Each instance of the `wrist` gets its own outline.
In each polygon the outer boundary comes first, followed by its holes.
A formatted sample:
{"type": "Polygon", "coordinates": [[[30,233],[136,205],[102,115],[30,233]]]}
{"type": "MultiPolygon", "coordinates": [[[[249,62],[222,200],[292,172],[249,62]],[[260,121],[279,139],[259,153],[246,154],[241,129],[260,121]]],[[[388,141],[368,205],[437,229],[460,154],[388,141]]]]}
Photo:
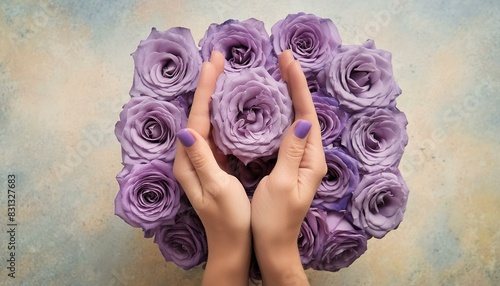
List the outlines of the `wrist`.
{"type": "Polygon", "coordinates": [[[250,266],[251,252],[251,234],[249,229],[248,231],[230,236],[220,236],[207,234],[208,248],[208,257],[203,280],[203,285],[248,285],[248,275],[250,266]]]}
{"type": "Polygon", "coordinates": [[[258,261],[262,276],[264,285],[309,285],[307,278],[302,265],[296,239],[295,241],[272,245],[268,243],[260,243],[254,244],[256,256],[258,261]]]}

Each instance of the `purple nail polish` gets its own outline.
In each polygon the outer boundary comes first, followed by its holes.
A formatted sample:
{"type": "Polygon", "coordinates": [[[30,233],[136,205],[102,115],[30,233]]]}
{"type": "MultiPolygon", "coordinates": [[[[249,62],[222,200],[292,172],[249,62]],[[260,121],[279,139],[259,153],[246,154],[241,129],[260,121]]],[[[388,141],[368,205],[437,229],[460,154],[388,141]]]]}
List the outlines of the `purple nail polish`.
{"type": "Polygon", "coordinates": [[[181,129],[177,134],[177,136],[181,142],[184,146],[189,147],[194,144],[195,140],[194,136],[186,129],[181,129]]]}
{"type": "Polygon", "coordinates": [[[300,120],[296,125],[294,131],[294,135],[302,139],[306,137],[310,130],[312,126],[312,125],[309,121],[305,120],[300,120]]]}

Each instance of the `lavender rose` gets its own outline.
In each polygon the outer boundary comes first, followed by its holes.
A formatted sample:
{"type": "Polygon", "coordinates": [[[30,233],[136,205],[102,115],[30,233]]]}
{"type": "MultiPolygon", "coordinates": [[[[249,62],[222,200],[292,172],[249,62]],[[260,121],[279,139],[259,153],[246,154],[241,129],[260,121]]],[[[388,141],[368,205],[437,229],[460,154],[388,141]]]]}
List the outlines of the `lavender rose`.
{"type": "Polygon", "coordinates": [[[145,95],[166,100],[170,100],[177,96],[195,89],[201,68],[202,60],[191,33],[187,28],[175,27],[163,32],[158,32],[154,27],[146,40],[141,41],[137,49],[132,55],[135,63],[134,78],[133,84],[130,92],[131,96],[138,96],[145,95]]]}
{"type": "Polygon", "coordinates": [[[206,261],[208,253],[208,248],[204,229],[201,222],[194,212],[186,212],[176,217],[175,224],[160,226],[155,235],[154,241],[158,246],[166,261],[171,261],[180,267],[186,270],[194,267],[206,261]]]}
{"type": "Polygon", "coordinates": [[[228,156],[229,165],[233,175],[237,177],[247,192],[248,196],[252,196],[255,189],[262,178],[270,173],[275,165],[277,159],[276,156],[265,157],[267,158],[262,157],[250,162],[246,165],[241,161],[234,156],[228,156]]]}
{"type": "Polygon", "coordinates": [[[258,285],[258,281],[262,280],[262,274],[260,270],[256,256],[254,251],[252,251],[252,254],[250,262],[249,278],[252,283],[256,285],[258,285]]]}
{"type": "Polygon", "coordinates": [[[213,140],[225,155],[232,154],[246,164],[258,158],[272,155],[278,150],[283,132],[291,125],[293,118],[292,103],[285,83],[276,81],[264,68],[244,69],[239,73],[222,74],[217,81],[217,88],[212,98],[211,109],[211,122],[213,126],[213,140]]]}
{"type": "Polygon", "coordinates": [[[318,17],[312,14],[299,13],[297,14],[290,14],[283,20],[278,21],[271,29],[271,40],[274,50],[277,55],[281,54],[284,50],[291,49],[295,57],[300,63],[305,73],[317,72],[323,68],[325,64],[330,62],[336,53],[336,49],[340,46],[341,42],[340,36],[337,29],[331,20],[318,17]]]}
{"type": "Polygon", "coordinates": [[[403,113],[396,109],[392,110],[384,109],[377,109],[363,113],[359,113],[352,116],[348,121],[345,129],[341,137],[341,144],[346,147],[350,155],[360,162],[359,167],[362,172],[372,172],[392,167],[398,165],[408,141],[408,136],[406,132],[407,119],[403,113]]]}
{"type": "Polygon", "coordinates": [[[326,88],[332,95],[338,99],[342,108],[351,112],[358,112],[370,108],[394,107],[396,97],[401,94],[401,90],[394,80],[391,61],[391,54],[386,51],[376,49],[373,41],[369,40],[360,46],[344,46],[339,49],[341,51],[333,60],[327,69],[325,82],[326,88]]]}
{"type": "MultiPolygon", "coordinates": [[[[318,93],[322,96],[331,96],[324,90],[320,87],[320,83],[318,81],[317,75],[311,73],[306,76],[306,79],[308,87],[308,88],[311,94],[318,93]]],[[[337,101],[336,106],[338,106],[338,102],[337,101]]]]}
{"type": "Polygon", "coordinates": [[[362,230],[355,229],[347,219],[345,214],[333,211],[334,212],[328,212],[327,221],[329,233],[325,240],[322,242],[323,248],[321,254],[317,263],[313,264],[312,268],[316,270],[325,270],[333,272],[349,266],[367,250],[367,239],[362,230]]]}
{"type": "Polygon", "coordinates": [[[359,175],[357,167],[357,163],[353,158],[348,155],[341,149],[336,147],[336,148],[325,150],[325,156],[327,167],[327,173],[322,180],[314,198],[311,206],[329,210],[341,211],[345,210],[353,192],[359,183],[359,175]]]}
{"type": "Polygon", "coordinates": [[[345,126],[348,116],[345,112],[340,109],[338,103],[334,98],[328,97],[328,94],[324,90],[320,90],[320,91],[313,93],[312,96],[313,101],[317,115],[321,130],[321,134],[323,146],[329,146],[339,137],[343,130],[345,126]]]}
{"type": "Polygon", "coordinates": [[[117,179],[120,189],[115,199],[115,213],[127,223],[134,227],[140,227],[145,231],[149,231],[160,225],[167,224],[171,224],[180,208],[180,198],[183,192],[177,182],[174,178],[172,170],[172,164],[164,162],[160,160],[154,160],[147,164],[139,164],[131,166],[127,166],[117,175],[117,179]]]}
{"type": "Polygon", "coordinates": [[[272,52],[272,47],[263,22],[252,18],[241,22],[234,20],[228,20],[219,25],[215,24],[210,25],[204,36],[200,41],[201,53],[203,60],[208,61],[212,51],[216,50],[221,52],[226,57],[225,70],[229,72],[237,72],[245,68],[263,67],[269,70],[275,66],[277,62],[277,58],[272,52]]]}
{"type": "Polygon", "coordinates": [[[155,159],[161,159],[167,161],[173,160],[175,156],[176,134],[178,131],[186,126],[187,122],[186,112],[180,103],[177,102],[173,103],[161,101],[148,97],[133,97],[124,107],[120,114],[120,118],[115,127],[115,134],[122,147],[122,155],[124,164],[129,164],[146,163],[155,159]]]}
{"type": "Polygon", "coordinates": [[[403,218],[406,207],[409,191],[399,171],[395,169],[376,173],[371,173],[363,176],[354,193],[348,208],[352,216],[354,225],[365,230],[367,234],[377,238],[382,238],[390,231],[398,227],[403,218]]]}
{"type": "Polygon", "coordinates": [[[302,263],[305,268],[307,268],[312,264],[311,262],[318,258],[321,253],[323,243],[328,235],[327,215],[326,211],[314,208],[310,208],[307,213],[301,226],[298,239],[298,247],[302,263]]]}

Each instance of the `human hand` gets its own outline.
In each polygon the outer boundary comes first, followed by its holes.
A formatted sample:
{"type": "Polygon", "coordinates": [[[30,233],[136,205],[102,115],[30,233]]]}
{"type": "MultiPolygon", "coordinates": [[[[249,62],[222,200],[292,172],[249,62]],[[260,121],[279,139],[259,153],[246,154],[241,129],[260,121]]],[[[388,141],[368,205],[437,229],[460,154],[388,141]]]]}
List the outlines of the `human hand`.
{"type": "Polygon", "coordinates": [[[293,281],[300,285],[308,285],[300,260],[297,243],[301,225],[318,187],[327,170],[321,138],[321,132],[311,95],[308,88],[305,76],[298,61],[294,60],[291,51],[285,51],[280,55],[279,64],[283,80],[287,82],[294,107],[296,120],[284,135],[280,148],[276,165],[271,173],[262,179],[253,195],[251,207],[251,220],[255,251],[263,277],[263,283],[273,285],[290,285],[293,281]]]}
{"type": "Polygon", "coordinates": [[[225,172],[220,166],[211,149],[209,106],[210,99],[215,90],[215,84],[218,77],[223,72],[224,56],[218,52],[213,52],[210,61],[203,63],[199,80],[186,129],[181,130],[178,134],[177,152],[173,169],[174,175],[183,188],[194,209],[195,209],[203,224],[206,232],[209,252],[203,282],[207,285],[248,285],[248,272],[251,252],[250,203],[243,187],[237,178],[225,172]]]}

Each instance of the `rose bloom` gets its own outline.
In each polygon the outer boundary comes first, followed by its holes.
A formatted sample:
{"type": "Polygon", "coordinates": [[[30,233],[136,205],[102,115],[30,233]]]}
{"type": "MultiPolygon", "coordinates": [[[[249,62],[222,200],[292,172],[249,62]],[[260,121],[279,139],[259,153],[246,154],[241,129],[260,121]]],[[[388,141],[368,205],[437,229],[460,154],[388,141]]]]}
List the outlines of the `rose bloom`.
{"type": "MultiPolygon", "coordinates": [[[[316,74],[308,74],[306,77],[308,88],[311,94],[318,93],[322,96],[327,96],[331,97],[326,90],[322,90],[318,81],[317,76],[316,74]]],[[[336,106],[338,106],[338,102],[336,102],[336,106]]]]}
{"type": "Polygon", "coordinates": [[[176,135],[178,131],[186,126],[187,122],[186,112],[180,103],[176,102],[167,102],[148,97],[133,97],[124,107],[120,114],[120,118],[115,127],[115,134],[122,147],[122,155],[124,164],[129,164],[146,163],[155,159],[161,159],[167,161],[174,160],[176,148],[176,135]]]}
{"type": "Polygon", "coordinates": [[[393,74],[391,59],[391,54],[385,50],[376,49],[373,41],[370,40],[359,46],[343,46],[339,49],[340,53],[336,55],[331,63],[326,70],[326,74],[323,80],[328,92],[338,99],[341,107],[350,112],[358,112],[370,108],[394,107],[396,98],[401,93],[401,89],[396,83],[393,74]]]}
{"type": "Polygon", "coordinates": [[[312,268],[316,270],[325,270],[333,272],[349,266],[367,250],[367,239],[362,230],[355,229],[347,219],[345,214],[338,212],[332,211],[327,213],[328,235],[322,243],[323,248],[318,261],[312,265],[312,268]]]}
{"type": "Polygon", "coordinates": [[[168,102],[170,102],[175,105],[179,107],[182,107],[186,112],[186,116],[189,115],[194,98],[194,91],[192,91],[185,93],[181,94],[173,99],[168,102]]]}
{"type": "Polygon", "coordinates": [[[246,165],[257,158],[273,155],[278,150],[282,134],[291,124],[293,120],[292,102],[288,94],[286,83],[277,81],[263,68],[243,69],[240,73],[234,73],[222,74],[217,81],[217,87],[211,101],[211,122],[213,126],[213,138],[215,143],[225,155],[231,154],[235,156],[246,165]]]}
{"type": "Polygon", "coordinates": [[[362,113],[356,114],[350,117],[341,137],[341,144],[348,150],[349,154],[359,161],[359,167],[362,172],[372,172],[384,169],[398,165],[408,141],[408,136],[406,132],[407,119],[403,113],[396,109],[391,110],[387,109],[377,109],[362,113]]]}
{"type": "Polygon", "coordinates": [[[137,49],[132,55],[135,63],[134,78],[133,84],[130,93],[132,97],[145,95],[166,100],[170,100],[177,96],[195,90],[201,68],[202,60],[191,33],[187,28],[175,27],[163,32],[159,32],[154,27],[146,40],[141,41],[137,49]]]}
{"type": "Polygon", "coordinates": [[[215,24],[210,25],[203,38],[200,40],[201,54],[204,61],[208,61],[212,51],[216,50],[222,53],[226,59],[225,66],[225,70],[229,72],[238,72],[246,68],[263,67],[269,70],[277,64],[277,58],[272,52],[272,47],[266,30],[262,21],[251,18],[242,22],[235,20],[228,20],[219,25],[215,24]]]}
{"type": "Polygon", "coordinates": [[[194,211],[189,211],[178,215],[175,220],[175,224],[160,226],[154,237],[154,241],[158,246],[166,261],[171,261],[183,269],[187,270],[207,261],[208,249],[205,232],[202,223],[194,211]]]}
{"type": "Polygon", "coordinates": [[[367,174],[363,176],[354,193],[348,208],[352,216],[354,225],[365,230],[367,234],[377,238],[382,238],[390,231],[398,227],[403,218],[406,207],[409,191],[400,173],[397,169],[393,169],[375,173],[367,174]]]}
{"type": "Polygon", "coordinates": [[[335,148],[325,150],[325,158],[327,166],[327,173],[323,178],[318,188],[312,203],[313,207],[321,208],[327,210],[333,210],[340,211],[345,210],[353,192],[359,182],[359,175],[356,161],[341,149],[337,147],[335,148]]]}
{"type": "Polygon", "coordinates": [[[183,192],[173,175],[172,164],[164,162],[160,160],[154,160],[149,163],[125,166],[121,172],[117,175],[117,180],[120,188],[115,199],[115,214],[122,218],[125,222],[134,227],[140,227],[147,232],[163,224],[171,224],[181,206],[180,199],[183,192]]]}
{"type": "Polygon", "coordinates": [[[332,59],[341,43],[341,39],[336,27],[330,19],[321,18],[311,14],[299,13],[297,14],[290,14],[284,19],[277,22],[271,29],[271,41],[275,52],[278,56],[285,50],[290,49],[296,59],[300,62],[303,69],[306,74],[320,71],[324,67],[325,63],[329,63],[332,59]]]}
{"type": "Polygon", "coordinates": [[[275,165],[277,158],[277,154],[269,157],[264,158],[264,157],[255,159],[255,160],[250,162],[246,165],[241,161],[234,156],[230,155],[228,156],[229,166],[233,175],[238,178],[241,183],[247,192],[247,194],[251,197],[261,179],[267,175],[269,175],[275,165]]]}
{"type": "Polygon", "coordinates": [[[348,117],[346,113],[339,108],[338,103],[334,98],[328,97],[328,93],[323,90],[317,91],[319,92],[312,93],[312,97],[315,108],[320,126],[321,130],[321,134],[323,146],[327,147],[331,145],[336,139],[338,139],[344,128],[348,117]]]}
{"type": "Polygon", "coordinates": [[[258,281],[262,280],[262,274],[260,270],[256,256],[254,251],[252,251],[252,257],[251,255],[249,274],[249,279],[253,284],[258,285],[258,281]]]}
{"type": "Polygon", "coordinates": [[[302,263],[304,268],[308,268],[313,260],[317,259],[321,253],[322,247],[322,243],[325,241],[328,234],[327,213],[323,210],[314,208],[310,208],[307,213],[301,226],[298,239],[298,247],[302,263]]]}

